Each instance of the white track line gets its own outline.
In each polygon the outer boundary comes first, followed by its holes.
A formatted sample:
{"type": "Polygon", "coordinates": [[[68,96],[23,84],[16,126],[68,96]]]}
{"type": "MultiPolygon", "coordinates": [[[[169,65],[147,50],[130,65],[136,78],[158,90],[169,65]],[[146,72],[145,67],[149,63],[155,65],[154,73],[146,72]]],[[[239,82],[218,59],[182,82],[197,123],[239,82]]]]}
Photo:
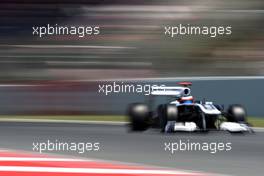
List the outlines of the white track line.
{"type": "Polygon", "coordinates": [[[114,125],[124,125],[128,124],[128,122],[116,121],[97,121],[79,120],[62,120],[44,119],[28,119],[10,118],[0,118],[0,122],[21,122],[38,123],[68,123],[85,124],[91,124],[114,125]]]}
{"type": "MultiPolygon", "coordinates": [[[[118,79],[104,79],[92,80],[94,81],[170,81],[174,80],[179,81],[213,81],[230,80],[250,80],[255,79],[260,80],[264,80],[264,76],[209,76],[193,77],[189,76],[191,77],[159,77],[141,78],[136,78],[118,79]]],[[[90,80],[76,80],[82,82],[86,82],[92,81],[90,80]]]]}
{"type": "Polygon", "coordinates": [[[91,160],[76,159],[68,158],[51,158],[35,157],[0,157],[0,161],[41,161],[45,162],[43,161],[58,162],[69,162],[76,161],[74,162],[79,161],[93,161],[91,160]]]}
{"type": "Polygon", "coordinates": [[[262,127],[253,127],[253,130],[257,132],[264,132],[264,128],[262,127]]]}
{"type": "Polygon", "coordinates": [[[147,170],[139,169],[108,169],[88,168],[75,168],[55,167],[33,167],[15,166],[0,166],[0,171],[17,172],[34,172],[51,173],[49,172],[56,173],[80,173],[107,174],[139,174],[158,175],[164,174],[169,175],[178,175],[176,174],[185,175],[193,175],[195,176],[200,175],[204,175],[205,174],[193,173],[183,172],[179,171],[167,170],[151,170],[145,169],[147,170]]]}

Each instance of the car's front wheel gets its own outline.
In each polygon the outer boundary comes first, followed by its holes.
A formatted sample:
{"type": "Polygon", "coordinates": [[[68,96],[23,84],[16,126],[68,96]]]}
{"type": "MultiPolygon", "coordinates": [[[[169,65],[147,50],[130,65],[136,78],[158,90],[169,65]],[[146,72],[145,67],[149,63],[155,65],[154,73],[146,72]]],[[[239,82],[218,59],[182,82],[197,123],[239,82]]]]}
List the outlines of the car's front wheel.
{"type": "Polygon", "coordinates": [[[168,124],[177,121],[178,115],[178,109],[175,105],[167,104],[161,104],[163,105],[159,105],[157,110],[158,112],[158,116],[160,124],[161,132],[170,132],[172,131],[171,127],[173,126],[168,124]],[[167,129],[165,128],[168,127],[167,129]]]}
{"type": "Polygon", "coordinates": [[[228,121],[232,122],[245,123],[246,121],[246,117],[247,115],[246,110],[243,106],[238,104],[233,104],[235,105],[230,105],[227,110],[227,117],[226,117],[228,121]]]}

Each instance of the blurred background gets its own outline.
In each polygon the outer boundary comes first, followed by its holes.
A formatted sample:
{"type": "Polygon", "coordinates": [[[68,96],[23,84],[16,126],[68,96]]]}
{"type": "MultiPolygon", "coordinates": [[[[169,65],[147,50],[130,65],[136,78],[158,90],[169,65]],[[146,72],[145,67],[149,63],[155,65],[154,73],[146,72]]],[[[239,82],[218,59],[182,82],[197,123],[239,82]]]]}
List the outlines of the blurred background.
{"type": "MultiPolygon", "coordinates": [[[[146,1],[138,0],[123,1],[119,0],[37,0],[1,0],[0,5],[0,114],[123,114],[128,103],[135,101],[142,101],[142,95],[124,94],[105,96],[98,93],[98,84],[105,80],[119,80],[134,79],[198,76],[264,76],[264,3],[260,0],[221,0],[198,0],[194,1],[182,0],[178,1],[174,0],[150,0],[146,1]],[[232,26],[232,35],[212,38],[200,35],[184,36],[169,38],[164,35],[164,25],[176,26],[181,23],[202,26],[232,26]],[[100,26],[100,35],[83,37],[60,35],[48,36],[40,38],[32,35],[32,26],[45,26],[48,24],[70,26],[100,26]]],[[[244,104],[248,107],[250,116],[264,116],[264,111],[262,107],[264,80],[253,80],[243,81],[197,81],[193,88],[194,96],[210,98],[220,104],[231,103],[239,103],[244,104]]],[[[178,80],[165,80],[149,80],[173,86],[178,80]]]]}

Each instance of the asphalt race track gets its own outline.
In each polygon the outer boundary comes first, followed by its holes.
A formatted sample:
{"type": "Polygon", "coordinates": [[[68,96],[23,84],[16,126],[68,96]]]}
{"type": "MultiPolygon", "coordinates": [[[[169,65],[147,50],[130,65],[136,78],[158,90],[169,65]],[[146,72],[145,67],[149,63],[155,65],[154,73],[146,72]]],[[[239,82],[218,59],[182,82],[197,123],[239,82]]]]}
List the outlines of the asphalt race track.
{"type": "Polygon", "coordinates": [[[183,133],[179,133],[167,135],[160,134],[158,131],[152,130],[142,133],[130,133],[125,126],[117,125],[74,124],[60,123],[40,123],[6,122],[1,122],[0,127],[0,148],[5,149],[17,149],[21,150],[32,151],[33,146],[33,142],[59,141],[64,142],[100,142],[100,151],[91,151],[80,154],[75,151],[70,152],[66,151],[55,152],[56,154],[71,155],[75,155],[79,157],[94,158],[106,160],[110,160],[143,164],[168,167],[178,169],[192,170],[231,175],[247,176],[262,175],[264,170],[264,133],[260,132],[253,134],[238,134],[234,135],[224,132],[210,132],[205,134],[197,133],[193,134],[183,133]],[[232,143],[232,149],[229,151],[219,151],[214,154],[207,151],[176,151],[172,154],[164,150],[164,143],[174,142],[180,142],[178,140],[203,143],[204,142],[212,143],[217,142],[232,143]]]}

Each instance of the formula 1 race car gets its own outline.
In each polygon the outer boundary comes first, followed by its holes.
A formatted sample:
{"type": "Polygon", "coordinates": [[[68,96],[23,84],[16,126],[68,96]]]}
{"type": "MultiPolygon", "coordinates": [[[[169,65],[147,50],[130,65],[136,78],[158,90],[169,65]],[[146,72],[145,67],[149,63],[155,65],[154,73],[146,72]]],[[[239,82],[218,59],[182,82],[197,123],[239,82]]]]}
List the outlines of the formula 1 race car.
{"type": "Polygon", "coordinates": [[[195,101],[191,93],[190,86],[193,84],[190,82],[181,82],[179,86],[175,87],[161,86],[153,86],[150,97],[150,101],[147,103],[134,103],[129,106],[128,110],[128,114],[130,122],[130,129],[133,131],[143,131],[149,128],[160,128],[162,132],[167,132],[165,133],[181,131],[191,132],[198,131],[219,130],[223,130],[231,132],[254,132],[250,126],[247,122],[246,117],[247,116],[246,111],[244,107],[238,104],[234,104],[229,106],[225,111],[223,106],[217,105],[212,102],[204,101],[195,101]],[[167,96],[174,99],[168,103],[159,105],[155,108],[153,108],[153,96],[167,96]]]}

